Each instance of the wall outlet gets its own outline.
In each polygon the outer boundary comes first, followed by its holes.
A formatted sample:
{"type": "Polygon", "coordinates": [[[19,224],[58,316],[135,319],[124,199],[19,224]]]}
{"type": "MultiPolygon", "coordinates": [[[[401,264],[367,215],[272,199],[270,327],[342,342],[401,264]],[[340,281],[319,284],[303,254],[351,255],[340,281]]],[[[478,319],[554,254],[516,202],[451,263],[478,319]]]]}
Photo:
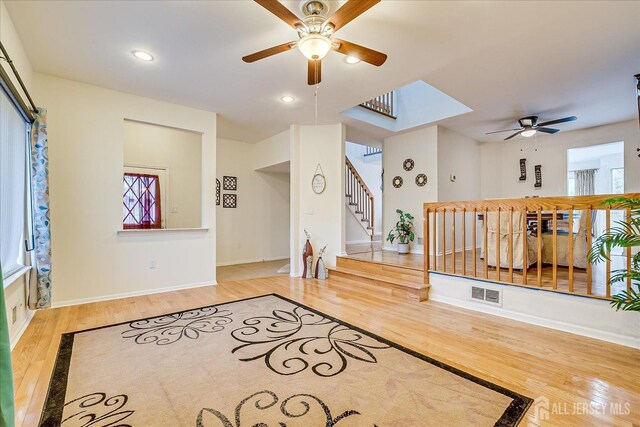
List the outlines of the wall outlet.
{"type": "Polygon", "coordinates": [[[451,182],[455,182],[456,180],[456,175],[451,174],[450,176],[450,180],[451,182]]]}
{"type": "Polygon", "coordinates": [[[149,264],[149,268],[152,269],[158,268],[157,267],[157,261],[155,260],[151,260],[149,264]]]}
{"type": "Polygon", "coordinates": [[[17,305],[15,305],[11,308],[12,318],[11,323],[12,325],[16,323],[17,319],[17,305]]]}

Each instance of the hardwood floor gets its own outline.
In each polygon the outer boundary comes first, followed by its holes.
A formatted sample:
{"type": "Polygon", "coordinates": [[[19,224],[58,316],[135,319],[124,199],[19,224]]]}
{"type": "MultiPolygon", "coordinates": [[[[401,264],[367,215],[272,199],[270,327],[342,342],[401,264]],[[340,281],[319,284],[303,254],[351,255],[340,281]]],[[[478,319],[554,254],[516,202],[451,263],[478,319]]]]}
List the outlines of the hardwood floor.
{"type": "Polygon", "coordinates": [[[288,273],[277,273],[278,270],[288,264],[290,260],[285,260],[267,261],[254,263],[240,264],[217,267],[217,281],[220,283],[228,281],[267,277],[271,277],[279,275],[288,276],[288,273]]]}
{"type": "MultiPolygon", "coordinates": [[[[393,251],[380,251],[346,255],[346,258],[351,258],[390,265],[396,265],[408,268],[423,270],[424,266],[423,254],[412,254],[400,255],[393,251]]],[[[606,296],[606,270],[604,264],[593,265],[592,281],[592,294],[596,296],[606,296]]],[[[574,280],[573,285],[574,293],[586,295],[587,287],[587,281],[586,270],[574,268],[574,280]]],[[[557,291],[568,292],[569,271],[567,267],[557,266],[557,291]]],[[[545,289],[552,289],[553,266],[544,264],[541,269],[541,287],[545,289]]],[[[480,248],[476,252],[476,278],[485,279],[484,268],[484,261],[480,255],[480,248]]],[[[529,269],[527,275],[527,286],[537,287],[537,266],[533,265],[529,269]]],[[[472,250],[466,250],[466,276],[473,277],[473,271],[472,250]]],[[[463,276],[462,253],[457,251],[456,256],[455,274],[463,276]]],[[[612,270],[624,268],[624,258],[617,256],[612,256],[612,270]]],[[[522,270],[513,270],[513,283],[519,285],[523,283],[522,270]]],[[[446,257],[446,273],[453,274],[453,256],[449,253],[446,257]]],[[[614,295],[627,288],[625,283],[616,283],[611,288],[611,294],[614,295]]],[[[489,266],[487,280],[498,281],[497,269],[489,266]]],[[[505,268],[500,268],[500,282],[509,282],[509,270],[505,268]]],[[[443,256],[438,256],[436,260],[437,272],[443,272],[443,256]]],[[[433,256],[430,261],[433,263],[433,256]]]]}
{"type": "Polygon", "coordinates": [[[274,292],[305,304],[480,377],[536,399],[549,399],[549,411],[560,410],[563,414],[552,413],[547,421],[539,422],[534,416],[534,408],[530,409],[521,425],[631,426],[640,424],[640,351],[629,348],[463,309],[432,301],[419,303],[356,287],[337,278],[321,281],[284,277],[274,277],[227,282],[218,285],[41,311],[37,313],[13,352],[17,426],[36,426],[47,391],[61,333],[104,325],[274,292]]]}

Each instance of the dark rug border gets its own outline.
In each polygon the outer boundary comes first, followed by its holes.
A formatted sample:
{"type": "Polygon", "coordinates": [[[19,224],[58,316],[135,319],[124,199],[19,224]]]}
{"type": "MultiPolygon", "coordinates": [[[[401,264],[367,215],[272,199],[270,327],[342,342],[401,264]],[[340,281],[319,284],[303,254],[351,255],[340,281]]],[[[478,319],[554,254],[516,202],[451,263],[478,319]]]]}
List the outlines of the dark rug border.
{"type": "MultiPolygon", "coordinates": [[[[188,311],[246,301],[272,296],[301,307],[361,333],[428,363],[513,399],[511,403],[493,426],[500,427],[517,426],[532,403],[533,399],[481,378],[430,357],[422,354],[347,322],[334,317],[304,304],[275,293],[270,293],[251,297],[166,313],[160,314],[160,316],[172,315],[188,311]]],[[[141,318],[61,334],[61,340],[56,359],[39,425],[41,427],[59,426],[62,421],[63,410],[74,339],[75,334],[113,327],[151,318],[158,316],[149,316],[141,318]]]]}

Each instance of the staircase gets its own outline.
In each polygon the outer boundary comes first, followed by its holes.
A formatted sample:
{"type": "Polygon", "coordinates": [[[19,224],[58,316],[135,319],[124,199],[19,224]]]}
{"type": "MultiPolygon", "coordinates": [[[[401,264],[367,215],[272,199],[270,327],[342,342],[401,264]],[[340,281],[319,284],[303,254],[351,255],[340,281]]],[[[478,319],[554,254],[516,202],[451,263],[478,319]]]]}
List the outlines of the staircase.
{"type": "Polygon", "coordinates": [[[389,294],[411,300],[420,302],[428,300],[430,285],[424,283],[424,272],[422,268],[388,263],[383,260],[362,258],[357,255],[337,256],[337,267],[329,269],[331,277],[341,279],[351,286],[377,293],[389,294]]]}
{"type": "Polygon", "coordinates": [[[346,203],[352,211],[361,222],[367,233],[373,240],[374,232],[374,199],[373,195],[349,159],[345,156],[345,191],[346,203]]]}

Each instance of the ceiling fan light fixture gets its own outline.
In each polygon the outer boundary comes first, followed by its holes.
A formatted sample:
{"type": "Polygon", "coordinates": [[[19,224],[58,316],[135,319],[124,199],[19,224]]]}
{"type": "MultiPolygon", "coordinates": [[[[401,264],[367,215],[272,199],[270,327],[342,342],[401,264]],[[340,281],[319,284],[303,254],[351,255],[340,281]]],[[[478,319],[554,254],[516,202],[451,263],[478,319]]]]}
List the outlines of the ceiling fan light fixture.
{"type": "Polygon", "coordinates": [[[356,64],[362,61],[358,58],[353,56],[346,56],[345,61],[346,62],[349,64],[356,64]]]}
{"type": "Polygon", "coordinates": [[[149,53],[144,51],[136,50],[134,50],[131,52],[133,56],[140,60],[145,61],[153,61],[154,57],[149,53]]]}
{"type": "Polygon", "coordinates": [[[309,35],[302,37],[298,43],[298,48],[305,57],[310,60],[321,60],[327,55],[331,48],[331,42],[328,37],[318,34],[309,34],[309,35]]]}
{"type": "Polygon", "coordinates": [[[521,132],[521,135],[524,137],[530,137],[536,134],[537,131],[534,129],[529,129],[521,132]]]}

